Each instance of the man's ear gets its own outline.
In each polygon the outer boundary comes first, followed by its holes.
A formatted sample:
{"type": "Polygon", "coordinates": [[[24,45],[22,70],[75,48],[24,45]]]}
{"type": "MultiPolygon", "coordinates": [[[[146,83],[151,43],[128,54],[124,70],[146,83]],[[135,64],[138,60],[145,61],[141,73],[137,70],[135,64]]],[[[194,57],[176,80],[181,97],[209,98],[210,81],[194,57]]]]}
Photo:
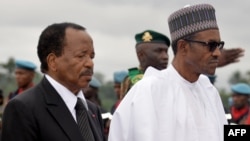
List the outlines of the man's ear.
{"type": "Polygon", "coordinates": [[[137,53],[138,60],[142,60],[143,56],[143,51],[141,50],[138,52],[137,53]]]}
{"type": "Polygon", "coordinates": [[[57,58],[55,54],[54,53],[50,53],[47,57],[47,62],[49,69],[50,69],[55,72],[57,71],[57,65],[56,60],[57,58]]]}
{"type": "Polygon", "coordinates": [[[177,43],[177,49],[178,51],[177,52],[181,54],[186,54],[189,48],[188,49],[189,43],[182,39],[180,39],[177,43]]]}
{"type": "Polygon", "coordinates": [[[137,47],[136,45],[136,51],[138,60],[141,61],[142,61],[143,57],[144,59],[143,55],[144,57],[143,48],[142,50],[143,46],[142,45],[138,45],[137,47]]]}

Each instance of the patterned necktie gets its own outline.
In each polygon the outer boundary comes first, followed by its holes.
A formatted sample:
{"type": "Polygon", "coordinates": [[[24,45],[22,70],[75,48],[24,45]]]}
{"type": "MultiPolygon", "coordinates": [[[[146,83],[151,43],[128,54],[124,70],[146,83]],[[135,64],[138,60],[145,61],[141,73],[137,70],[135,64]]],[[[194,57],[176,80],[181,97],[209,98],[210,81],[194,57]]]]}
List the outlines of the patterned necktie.
{"type": "Polygon", "coordinates": [[[95,141],[92,131],[90,127],[88,119],[88,115],[87,111],[80,98],[77,98],[77,102],[75,107],[76,113],[76,117],[79,129],[80,129],[82,135],[85,140],[86,141],[95,141]]]}

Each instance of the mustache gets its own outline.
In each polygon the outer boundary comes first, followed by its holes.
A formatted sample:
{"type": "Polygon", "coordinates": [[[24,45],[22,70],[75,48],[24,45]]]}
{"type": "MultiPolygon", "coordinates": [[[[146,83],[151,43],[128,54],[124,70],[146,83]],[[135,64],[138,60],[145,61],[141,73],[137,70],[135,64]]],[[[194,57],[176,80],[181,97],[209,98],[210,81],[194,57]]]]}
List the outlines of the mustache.
{"type": "Polygon", "coordinates": [[[219,61],[219,59],[213,59],[209,62],[214,63],[218,63],[219,61]]]}
{"type": "Polygon", "coordinates": [[[79,76],[90,76],[91,75],[92,77],[93,73],[93,69],[87,69],[79,74],[81,75],[79,76]]]}

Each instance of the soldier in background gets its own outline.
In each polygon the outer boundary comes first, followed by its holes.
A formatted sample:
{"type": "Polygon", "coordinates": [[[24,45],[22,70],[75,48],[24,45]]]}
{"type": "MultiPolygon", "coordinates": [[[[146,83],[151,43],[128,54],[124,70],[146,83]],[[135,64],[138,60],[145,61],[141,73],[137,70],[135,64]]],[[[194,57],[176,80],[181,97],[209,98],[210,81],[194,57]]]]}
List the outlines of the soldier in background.
{"type": "Polygon", "coordinates": [[[25,60],[16,60],[15,63],[16,66],[15,71],[15,77],[17,85],[17,87],[18,87],[16,91],[10,93],[8,97],[9,100],[16,96],[17,95],[30,88],[34,86],[33,80],[35,76],[35,73],[36,65],[32,62],[25,60]]]}
{"type": "Polygon", "coordinates": [[[249,84],[243,83],[238,83],[234,85],[233,84],[231,88],[232,92],[232,105],[230,109],[232,119],[231,117],[231,119],[230,123],[233,124],[245,124],[250,125],[250,107],[249,100],[250,92],[250,88],[249,84]]]}
{"type": "MultiPolygon", "coordinates": [[[[100,81],[96,78],[93,75],[92,78],[90,82],[89,83],[89,87],[87,88],[82,89],[84,90],[84,94],[85,98],[89,100],[97,105],[101,107],[101,101],[98,94],[99,90],[99,88],[101,85],[100,81]]],[[[102,107],[101,109],[103,109],[102,107]]]]}
{"type": "Polygon", "coordinates": [[[116,98],[116,102],[112,105],[110,112],[111,110],[111,113],[112,115],[118,106],[120,102],[121,92],[121,87],[122,87],[121,85],[124,79],[128,76],[128,72],[124,70],[120,70],[122,71],[118,71],[114,72],[113,76],[114,80],[114,89],[116,96],[117,100],[116,98]]]}
{"type": "Polygon", "coordinates": [[[142,32],[135,35],[136,45],[135,45],[137,57],[139,62],[139,66],[138,67],[130,68],[128,69],[129,73],[128,77],[123,81],[121,91],[121,95],[120,99],[124,99],[123,98],[131,87],[142,78],[144,73],[149,66],[151,66],[159,70],[165,69],[167,67],[169,58],[168,53],[168,49],[170,45],[170,41],[168,37],[161,33],[151,30],[146,30],[142,32]]]}

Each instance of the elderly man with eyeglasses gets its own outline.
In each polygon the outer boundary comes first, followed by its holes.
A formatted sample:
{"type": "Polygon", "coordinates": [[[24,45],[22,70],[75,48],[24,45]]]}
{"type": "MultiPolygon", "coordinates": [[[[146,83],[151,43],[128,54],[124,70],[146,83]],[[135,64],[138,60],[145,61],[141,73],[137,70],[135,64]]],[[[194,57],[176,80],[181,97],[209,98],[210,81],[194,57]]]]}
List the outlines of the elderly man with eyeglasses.
{"type": "Polygon", "coordinates": [[[224,44],[220,37],[220,34],[216,19],[214,6],[208,4],[199,4],[191,6],[185,7],[171,14],[168,20],[174,56],[172,63],[165,69],[160,71],[150,67],[146,71],[143,78],[134,85],[129,91],[114,113],[111,123],[109,135],[109,141],[161,141],[165,140],[172,141],[223,141],[223,126],[228,124],[220,97],[218,91],[210,82],[206,75],[214,75],[224,44]]]}

